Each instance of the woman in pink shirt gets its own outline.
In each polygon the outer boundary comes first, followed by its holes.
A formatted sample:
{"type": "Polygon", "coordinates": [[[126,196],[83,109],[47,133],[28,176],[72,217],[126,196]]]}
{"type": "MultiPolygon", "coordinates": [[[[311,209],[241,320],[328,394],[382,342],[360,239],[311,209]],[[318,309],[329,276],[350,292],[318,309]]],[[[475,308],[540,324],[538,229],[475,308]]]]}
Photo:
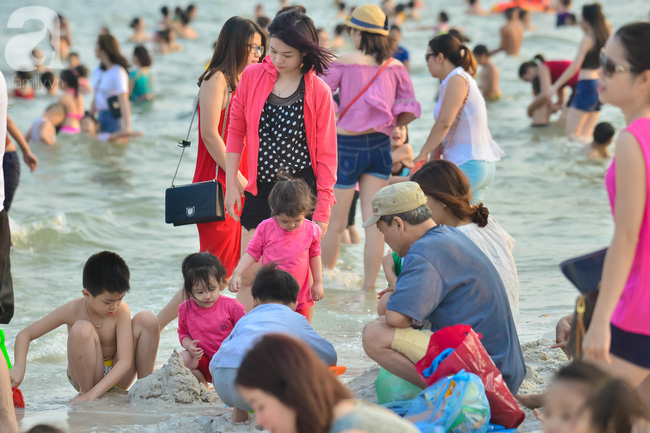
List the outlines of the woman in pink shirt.
{"type": "MultiPolygon", "coordinates": [[[[618,106],[624,115],[627,126],[616,139],[616,156],[607,172],[605,181],[615,222],[614,236],[605,259],[598,298],[591,322],[582,345],[586,359],[597,363],[608,372],[627,381],[634,387],[641,385],[650,375],[650,202],[647,197],[650,186],[650,47],[647,43],[650,38],[650,23],[639,22],[624,26],[608,40],[601,54],[598,85],[599,98],[602,102],[618,106]]],[[[641,392],[646,407],[650,407],[649,392],[641,392]]]]}
{"type": "MultiPolygon", "coordinates": [[[[336,264],[342,234],[346,228],[348,213],[358,181],[362,216],[364,220],[372,215],[371,200],[375,193],[388,184],[392,166],[390,136],[396,126],[403,126],[420,116],[421,108],[415,98],[413,86],[405,66],[390,56],[396,51],[396,42],[389,35],[387,17],[378,6],[369,4],[355,8],[352,16],[345,19],[356,51],[343,55],[332,65],[323,78],[333,91],[339,90],[340,103],[337,127],[338,155],[337,181],[333,191],[337,201],[333,208],[330,228],[323,238],[323,265],[331,270],[336,264]]],[[[382,235],[374,225],[365,229],[364,266],[364,288],[374,287],[383,256],[384,242],[382,235]]]]}
{"type": "MultiPolygon", "coordinates": [[[[300,178],[307,182],[317,199],[311,219],[326,233],[334,197],[332,190],[336,179],[336,143],[334,109],[330,89],[317,75],[324,72],[333,56],[330,52],[319,46],[317,33],[310,17],[295,10],[278,14],[269,26],[270,40],[269,54],[262,63],[248,66],[244,71],[232,104],[226,144],[226,188],[225,207],[230,216],[242,222],[241,251],[244,252],[258,225],[272,215],[267,199],[277,179],[276,174],[280,168],[286,169],[294,178],[300,178]],[[243,189],[235,177],[246,145],[247,150],[248,182],[243,189]],[[246,195],[242,209],[241,198],[246,195]]],[[[249,288],[238,292],[238,298],[247,305],[252,301],[249,288]]],[[[243,286],[250,287],[251,282],[246,279],[243,286]]]]}

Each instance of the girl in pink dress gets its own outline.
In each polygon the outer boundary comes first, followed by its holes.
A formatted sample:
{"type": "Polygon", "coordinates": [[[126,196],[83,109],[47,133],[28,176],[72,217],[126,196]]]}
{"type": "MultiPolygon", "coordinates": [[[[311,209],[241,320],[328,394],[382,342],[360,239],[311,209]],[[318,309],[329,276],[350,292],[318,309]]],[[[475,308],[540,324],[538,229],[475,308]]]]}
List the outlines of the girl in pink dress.
{"type": "Polygon", "coordinates": [[[303,315],[311,322],[313,312],[314,302],[323,299],[321,252],[320,248],[321,230],[318,224],[306,218],[313,210],[315,201],[310,188],[306,182],[299,178],[294,179],[281,172],[277,175],[279,179],[271,191],[268,199],[272,216],[259,224],[230,281],[229,290],[236,292],[241,288],[242,274],[255,263],[262,260],[262,265],[271,262],[277,262],[279,268],[292,274],[301,286],[295,311],[303,315]],[[314,282],[310,285],[310,271],[314,282]]]}
{"type": "MultiPolygon", "coordinates": [[[[600,101],[620,107],[627,125],[616,140],[616,156],[606,175],[605,181],[615,222],[614,236],[605,259],[599,293],[592,320],[582,345],[586,359],[596,363],[612,375],[625,379],[634,387],[649,383],[650,366],[650,202],[647,197],[650,186],[650,47],[647,43],[650,38],[650,23],[638,22],[624,26],[606,43],[600,61],[598,89],[600,101]]],[[[641,392],[645,407],[650,407],[649,392],[641,392]]]]}

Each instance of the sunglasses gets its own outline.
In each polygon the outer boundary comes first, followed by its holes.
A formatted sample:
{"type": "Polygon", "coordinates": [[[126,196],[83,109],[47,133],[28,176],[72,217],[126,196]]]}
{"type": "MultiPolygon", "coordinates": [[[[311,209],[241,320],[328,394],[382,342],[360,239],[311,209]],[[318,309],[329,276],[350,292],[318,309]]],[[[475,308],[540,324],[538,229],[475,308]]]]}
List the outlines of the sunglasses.
{"type": "Polygon", "coordinates": [[[631,72],[630,68],[614,63],[612,60],[605,56],[604,52],[601,51],[600,56],[600,66],[603,70],[605,76],[609,78],[613,75],[618,72],[622,73],[631,72]]]}
{"type": "Polygon", "coordinates": [[[425,54],[425,62],[428,62],[429,58],[435,56],[435,54],[433,53],[427,53],[429,54],[425,54]]]}

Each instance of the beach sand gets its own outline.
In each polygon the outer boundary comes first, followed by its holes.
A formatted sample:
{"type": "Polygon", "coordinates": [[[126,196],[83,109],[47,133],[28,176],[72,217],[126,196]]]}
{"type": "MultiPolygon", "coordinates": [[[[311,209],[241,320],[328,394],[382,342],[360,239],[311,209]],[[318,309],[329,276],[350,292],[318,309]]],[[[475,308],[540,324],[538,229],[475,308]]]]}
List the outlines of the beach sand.
{"type": "MultiPolygon", "coordinates": [[[[179,356],[173,353],[168,363],[154,373],[153,378],[133,386],[130,392],[131,398],[126,392],[112,391],[99,401],[75,406],[68,411],[41,411],[27,415],[22,422],[23,429],[40,422],[46,422],[76,432],[112,432],[125,433],[190,432],[209,433],[226,432],[239,433],[259,431],[253,416],[249,424],[232,425],[230,411],[216,396],[213,403],[203,403],[200,393],[193,391],[188,394],[188,388],[198,387],[198,382],[192,383],[189,371],[179,372],[178,366],[179,356]],[[162,382],[170,385],[162,387],[158,398],[143,398],[152,388],[151,384],[162,382]],[[177,398],[177,395],[194,395],[189,404],[179,404],[177,398]],[[173,378],[184,377],[179,381],[173,378]]],[[[539,339],[522,345],[522,349],[527,365],[527,375],[520,388],[521,394],[527,394],[543,392],[556,370],[567,362],[566,356],[558,349],[551,349],[552,341],[548,339],[539,339]]],[[[377,403],[374,383],[380,368],[374,366],[357,376],[348,378],[343,374],[342,379],[358,398],[377,403]]],[[[524,409],[527,417],[517,432],[541,432],[541,425],[530,410],[524,409]]]]}

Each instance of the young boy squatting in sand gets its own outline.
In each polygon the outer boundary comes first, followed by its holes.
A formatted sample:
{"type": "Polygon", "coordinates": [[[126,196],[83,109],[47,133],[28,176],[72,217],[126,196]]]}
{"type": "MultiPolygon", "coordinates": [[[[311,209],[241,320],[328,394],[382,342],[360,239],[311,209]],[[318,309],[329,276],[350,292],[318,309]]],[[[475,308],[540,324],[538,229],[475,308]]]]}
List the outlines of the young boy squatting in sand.
{"type": "Polygon", "coordinates": [[[137,374],[139,379],[145,377],[153,372],[159,340],[158,321],[153,313],[144,311],[137,314],[132,319],[129,308],[122,300],[130,288],[129,283],[130,274],[128,266],[120,256],[112,252],[104,251],[90,257],[84,266],[82,297],[70,301],[24,329],[17,335],[15,345],[15,366],[10,372],[12,387],[18,387],[24,378],[26,367],[26,360],[30,342],[40,337],[64,324],[68,326],[67,356],[68,360],[67,376],[71,384],[80,394],[70,401],[77,402],[97,399],[114,386],[124,389],[129,387],[137,374]]]}

